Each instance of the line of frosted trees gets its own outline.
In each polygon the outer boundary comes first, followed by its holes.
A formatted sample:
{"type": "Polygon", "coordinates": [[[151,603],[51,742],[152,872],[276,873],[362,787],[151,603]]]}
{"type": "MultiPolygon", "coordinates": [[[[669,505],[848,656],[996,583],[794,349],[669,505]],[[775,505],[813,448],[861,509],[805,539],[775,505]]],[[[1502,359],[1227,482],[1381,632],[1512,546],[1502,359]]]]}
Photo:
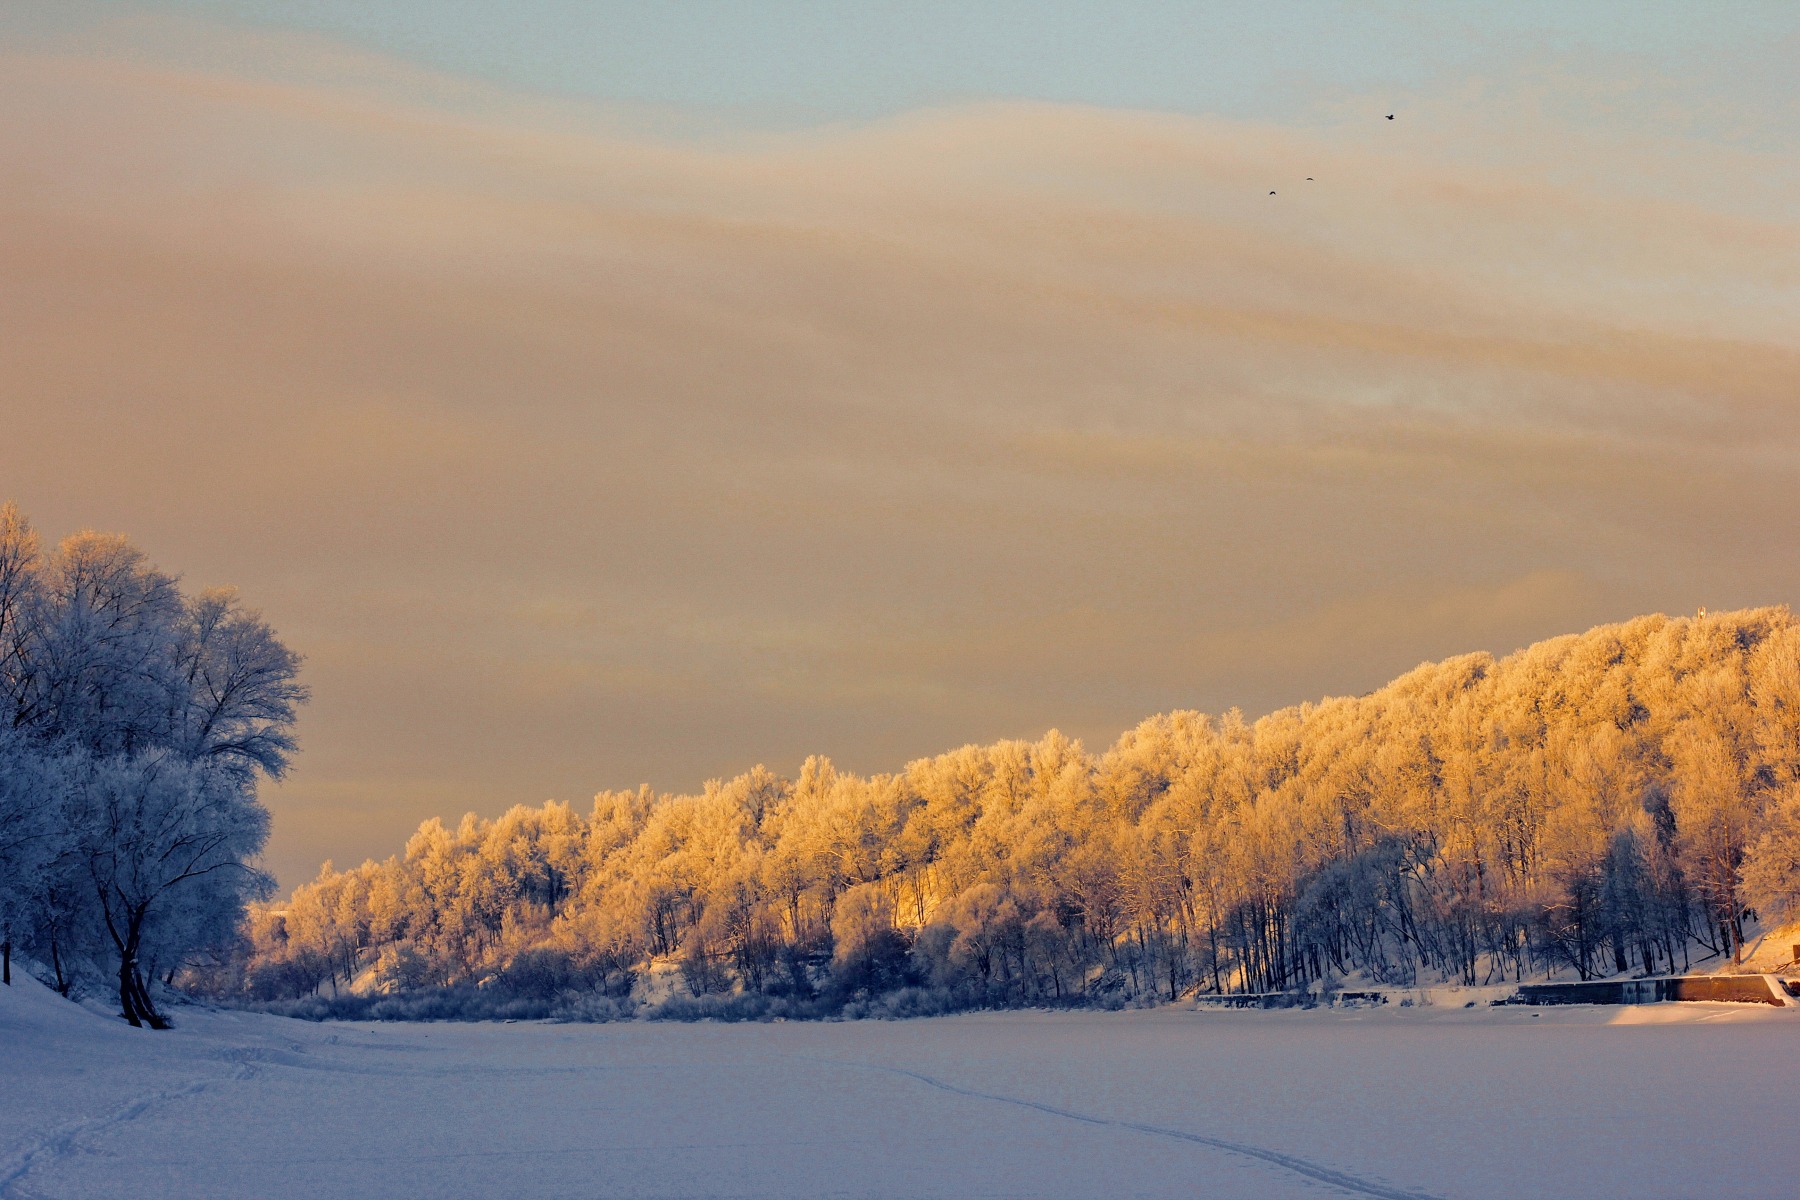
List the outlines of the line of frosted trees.
{"type": "Polygon", "coordinates": [[[1054,732],[1039,741],[968,747],[866,779],[811,758],[792,781],[760,768],[692,795],[603,792],[585,816],[560,803],[421,828],[399,856],[322,876],[252,918],[248,967],[227,986],[267,999],[337,990],[359,975],[405,991],[453,985],[620,992],[653,963],[675,963],[692,993],[821,1002],[883,994],[931,997],[933,1006],[1106,1002],[1208,991],[1293,989],[1359,975],[1387,983],[1442,979],[1475,986],[1557,969],[1591,976],[1686,969],[1694,956],[1738,957],[1752,916],[1772,918],[1800,900],[1800,627],[1784,608],[1682,619],[1652,616],[1538,644],[1498,661],[1481,653],[1423,666],[1371,694],[1284,709],[1253,723],[1181,711],[1149,719],[1098,756],[1054,732]]]}
{"type": "Polygon", "coordinates": [[[255,798],[258,779],[281,775],[294,748],[289,731],[305,692],[296,682],[297,657],[228,590],[186,595],[123,537],[83,532],[47,552],[24,517],[10,504],[0,508],[0,956],[8,985],[16,949],[42,964],[57,989],[115,987],[121,1014],[134,1025],[166,1027],[152,988],[236,945],[247,901],[268,895],[269,879],[249,864],[267,838],[268,814],[255,798]]]}

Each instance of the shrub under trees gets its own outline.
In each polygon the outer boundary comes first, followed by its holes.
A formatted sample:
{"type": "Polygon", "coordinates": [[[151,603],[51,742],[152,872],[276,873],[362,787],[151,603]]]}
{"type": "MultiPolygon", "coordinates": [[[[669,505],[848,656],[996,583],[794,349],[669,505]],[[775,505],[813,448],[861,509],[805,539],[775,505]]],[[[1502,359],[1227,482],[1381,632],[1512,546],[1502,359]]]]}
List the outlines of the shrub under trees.
{"type": "Polygon", "coordinates": [[[1685,968],[1696,944],[1735,957],[1748,915],[1800,903],[1800,628],[1784,608],[1689,617],[1650,616],[1538,644],[1499,660],[1481,653],[1424,665],[1371,694],[1284,709],[1255,722],[1179,711],[1149,719],[1099,755],[1054,732],[1037,741],[966,747],[866,779],[812,757],[792,781],[760,768],[692,795],[602,792],[586,816],[555,802],[489,820],[427,821],[399,855],[342,872],[328,867],[283,905],[257,909],[242,970],[219,986],[261,999],[332,993],[371,968],[391,990],[479,987],[517,996],[621,997],[653,962],[678,963],[688,996],[663,1006],[665,1015],[936,1011],[974,1005],[1118,1002],[1205,990],[1285,990],[1358,973],[1386,983],[1438,978],[1474,985],[1563,968],[1590,975],[1685,968]]]}

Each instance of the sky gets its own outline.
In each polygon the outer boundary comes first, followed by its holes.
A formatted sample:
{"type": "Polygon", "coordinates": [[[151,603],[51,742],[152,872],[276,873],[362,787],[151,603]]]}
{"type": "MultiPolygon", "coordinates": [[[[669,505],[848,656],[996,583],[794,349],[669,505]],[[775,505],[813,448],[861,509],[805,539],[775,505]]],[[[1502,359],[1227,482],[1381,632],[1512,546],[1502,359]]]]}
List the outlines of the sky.
{"type": "Polygon", "coordinates": [[[788,774],[811,752],[866,773],[960,745],[1060,729],[1098,748],[1155,711],[1272,707],[1372,688],[1425,659],[1526,643],[1640,613],[1794,602],[1800,587],[1800,90],[1800,10],[1785,4],[753,5],[201,0],[140,4],[24,2],[0,12],[0,487],[52,538],[86,527],[125,532],[191,587],[233,583],[305,657],[312,692],[293,776],[265,794],[276,819],[267,861],[282,883],[398,849],[418,821],[638,785],[682,791],[761,762],[788,774]]]}

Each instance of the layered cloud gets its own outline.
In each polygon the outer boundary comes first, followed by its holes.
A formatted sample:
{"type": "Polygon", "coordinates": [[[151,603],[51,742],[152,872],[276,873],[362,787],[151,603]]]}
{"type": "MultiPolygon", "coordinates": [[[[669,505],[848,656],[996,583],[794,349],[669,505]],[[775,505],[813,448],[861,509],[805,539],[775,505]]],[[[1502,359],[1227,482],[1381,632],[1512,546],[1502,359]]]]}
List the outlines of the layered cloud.
{"type": "Polygon", "coordinates": [[[500,93],[311,40],[155,23],[23,43],[0,59],[0,486],[50,529],[122,528],[195,583],[238,582],[309,658],[315,699],[298,776],[276,793],[275,865],[291,883],[325,857],[381,852],[421,816],[649,781],[667,788],[820,750],[867,771],[962,742],[1060,728],[1099,741],[1161,707],[1264,709],[1330,691],[1363,690],[1429,656],[1521,642],[1648,609],[1786,602],[1800,590],[1800,222],[1784,204],[1797,162],[1767,147],[1559,126],[1532,93],[1413,97],[1406,123],[1352,108],[1303,128],[1031,104],[986,104],[798,133],[730,133],[500,93]]]}

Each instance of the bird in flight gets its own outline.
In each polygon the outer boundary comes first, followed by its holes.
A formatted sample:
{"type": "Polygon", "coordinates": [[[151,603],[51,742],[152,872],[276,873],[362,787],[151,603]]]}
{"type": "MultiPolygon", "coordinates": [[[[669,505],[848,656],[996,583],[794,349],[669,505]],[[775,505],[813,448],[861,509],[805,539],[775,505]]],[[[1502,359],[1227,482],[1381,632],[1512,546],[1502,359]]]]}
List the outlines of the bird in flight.
{"type": "Polygon", "coordinates": [[[1312,177],[1306,177],[1307,181],[1314,181],[1312,177]]]}
{"type": "Polygon", "coordinates": [[[1385,118],[1391,121],[1395,119],[1395,114],[1387,114],[1385,118]]]}
{"type": "Polygon", "coordinates": [[[1268,194],[1272,196],[1277,194],[1275,190],[1271,190],[1268,194]]]}

